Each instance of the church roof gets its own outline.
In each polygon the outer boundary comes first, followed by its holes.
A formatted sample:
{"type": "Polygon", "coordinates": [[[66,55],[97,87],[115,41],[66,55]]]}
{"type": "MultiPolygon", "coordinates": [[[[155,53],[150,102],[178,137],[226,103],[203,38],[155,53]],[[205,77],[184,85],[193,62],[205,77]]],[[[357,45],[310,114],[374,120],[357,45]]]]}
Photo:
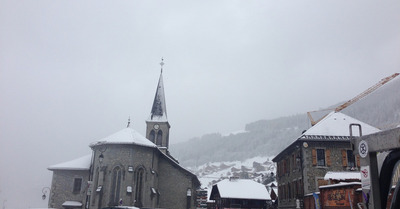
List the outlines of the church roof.
{"type": "Polygon", "coordinates": [[[156,145],[136,131],[130,127],[127,127],[109,136],[94,142],[89,145],[91,147],[98,146],[96,145],[111,144],[132,144],[150,147],[157,147],[156,145]]]}
{"type": "MultiPolygon", "coordinates": [[[[326,117],[306,131],[301,135],[308,135],[331,136],[350,136],[349,125],[352,124],[360,124],[362,129],[362,135],[372,134],[380,131],[379,129],[351,117],[340,112],[336,112],[332,111],[334,112],[329,113],[326,117]]],[[[359,136],[358,129],[356,131],[354,127],[353,134],[355,136],[359,136]]]]}
{"type": "Polygon", "coordinates": [[[159,80],[157,87],[155,96],[149,119],[147,120],[150,121],[166,122],[168,121],[167,116],[166,106],[164,90],[163,81],[162,72],[161,72],[159,80]]]}
{"type": "Polygon", "coordinates": [[[90,169],[91,159],[91,155],[87,155],[70,161],[58,164],[48,167],[48,170],[88,170],[90,169]]]}
{"type": "Polygon", "coordinates": [[[261,184],[249,179],[226,179],[221,181],[214,185],[211,192],[211,196],[215,196],[213,195],[218,192],[221,198],[240,199],[266,200],[271,200],[271,198],[265,186],[266,185],[261,184]]]}

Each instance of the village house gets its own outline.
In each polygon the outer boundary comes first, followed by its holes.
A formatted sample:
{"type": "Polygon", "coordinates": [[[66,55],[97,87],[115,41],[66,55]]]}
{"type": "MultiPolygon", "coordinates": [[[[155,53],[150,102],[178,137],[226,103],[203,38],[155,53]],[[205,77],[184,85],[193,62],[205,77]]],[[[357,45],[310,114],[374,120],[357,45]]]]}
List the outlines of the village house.
{"type": "MultiPolygon", "coordinates": [[[[279,208],[295,208],[300,204],[300,208],[308,208],[304,203],[304,198],[312,198],[312,194],[319,192],[319,187],[329,184],[329,180],[323,179],[328,171],[359,171],[360,167],[359,156],[354,156],[350,143],[350,124],[359,124],[363,134],[370,134],[380,131],[378,129],[344,114],[339,112],[331,112],[319,122],[306,131],[291,144],[278,154],[273,160],[277,165],[278,196],[279,208]]],[[[359,136],[359,130],[355,128],[353,135],[359,136]]]]}
{"type": "Polygon", "coordinates": [[[271,198],[265,186],[266,185],[261,184],[249,179],[241,179],[234,177],[229,178],[231,179],[225,179],[213,185],[210,196],[210,200],[215,200],[215,208],[243,208],[260,209],[264,209],[268,207],[266,206],[272,204],[271,198]]]}
{"type": "Polygon", "coordinates": [[[196,209],[196,191],[200,185],[198,178],[192,173],[181,166],[170,154],[168,150],[170,125],[167,118],[163,81],[162,68],[150,116],[147,121],[146,137],[133,130],[129,123],[127,127],[109,136],[94,142],[89,145],[92,150],[92,154],[72,161],[51,166],[47,169],[53,171],[51,190],[48,206],[50,208],[80,208],[99,209],[107,207],[124,206],[134,206],[142,208],[196,209]]]}

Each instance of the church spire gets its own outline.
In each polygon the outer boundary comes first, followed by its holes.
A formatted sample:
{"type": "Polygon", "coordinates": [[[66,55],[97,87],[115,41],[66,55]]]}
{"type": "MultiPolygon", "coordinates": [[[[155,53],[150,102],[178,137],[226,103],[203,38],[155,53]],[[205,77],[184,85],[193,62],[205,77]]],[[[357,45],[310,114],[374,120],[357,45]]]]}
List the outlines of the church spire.
{"type": "Polygon", "coordinates": [[[164,66],[163,57],[162,60],[160,64],[161,66],[161,71],[157,87],[155,97],[153,103],[149,120],[152,121],[168,121],[167,117],[166,106],[164,90],[162,73],[163,71],[163,64],[164,66]]]}
{"type": "Polygon", "coordinates": [[[157,87],[156,92],[151,111],[149,119],[146,122],[147,126],[146,131],[146,138],[158,146],[164,153],[168,154],[169,140],[169,135],[170,125],[168,121],[167,116],[165,97],[164,90],[162,72],[163,74],[163,67],[164,63],[162,58],[160,65],[161,65],[161,71],[160,76],[157,87]]]}

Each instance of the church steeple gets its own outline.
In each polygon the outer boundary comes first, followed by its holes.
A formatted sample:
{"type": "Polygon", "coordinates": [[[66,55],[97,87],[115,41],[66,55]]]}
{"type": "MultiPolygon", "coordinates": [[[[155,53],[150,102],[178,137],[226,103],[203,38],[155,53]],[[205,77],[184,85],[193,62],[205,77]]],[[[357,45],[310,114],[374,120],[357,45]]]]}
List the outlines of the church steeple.
{"type": "Polygon", "coordinates": [[[157,87],[156,92],[151,110],[150,115],[146,123],[147,124],[146,137],[155,144],[159,147],[167,150],[169,145],[169,132],[170,126],[168,122],[166,107],[163,80],[163,75],[162,77],[164,63],[162,58],[161,67],[161,71],[157,87]]]}
{"type": "Polygon", "coordinates": [[[153,104],[151,111],[150,118],[149,120],[166,121],[168,121],[167,117],[166,106],[164,90],[162,72],[164,63],[162,58],[162,62],[160,63],[161,67],[161,71],[159,79],[153,104]]]}

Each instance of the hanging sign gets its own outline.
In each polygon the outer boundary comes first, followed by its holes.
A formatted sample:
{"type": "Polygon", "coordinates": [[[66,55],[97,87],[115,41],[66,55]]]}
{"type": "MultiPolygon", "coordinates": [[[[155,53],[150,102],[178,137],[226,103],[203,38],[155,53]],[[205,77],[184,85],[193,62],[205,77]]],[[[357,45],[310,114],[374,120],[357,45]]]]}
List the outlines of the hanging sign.
{"type": "Polygon", "coordinates": [[[363,158],[367,157],[368,153],[368,145],[366,141],[362,140],[359,144],[358,149],[358,151],[361,157],[363,158]]]}

